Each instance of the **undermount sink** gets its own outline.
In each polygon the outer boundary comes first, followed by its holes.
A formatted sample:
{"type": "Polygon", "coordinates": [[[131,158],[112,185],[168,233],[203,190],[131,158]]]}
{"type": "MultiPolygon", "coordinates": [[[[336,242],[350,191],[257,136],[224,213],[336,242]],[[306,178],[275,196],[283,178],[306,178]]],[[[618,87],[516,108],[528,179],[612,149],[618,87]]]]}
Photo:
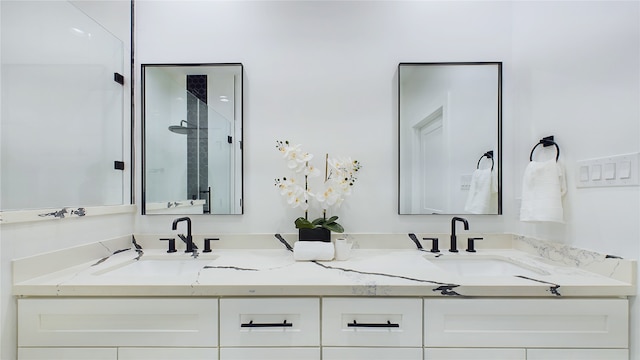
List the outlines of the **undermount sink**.
{"type": "Polygon", "coordinates": [[[204,267],[212,263],[214,257],[201,258],[183,257],[178,258],[170,257],[143,257],[138,260],[129,260],[120,264],[97,271],[92,275],[103,276],[132,277],[155,277],[170,276],[195,275],[204,267]]]}
{"type": "Polygon", "coordinates": [[[522,264],[517,263],[514,261],[506,258],[481,256],[447,257],[444,256],[440,258],[426,258],[431,262],[445,271],[454,273],[458,275],[465,276],[533,276],[550,275],[545,271],[522,264]]]}

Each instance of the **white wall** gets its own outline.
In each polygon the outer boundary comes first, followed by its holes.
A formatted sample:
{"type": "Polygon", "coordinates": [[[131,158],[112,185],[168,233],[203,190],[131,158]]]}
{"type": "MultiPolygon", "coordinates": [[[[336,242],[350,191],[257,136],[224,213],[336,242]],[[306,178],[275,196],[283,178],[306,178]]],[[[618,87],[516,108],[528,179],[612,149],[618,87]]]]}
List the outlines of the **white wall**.
{"type": "MultiPolygon", "coordinates": [[[[576,189],[576,161],[586,159],[640,151],[640,2],[634,1],[620,2],[604,1],[599,2],[513,2],[513,53],[512,78],[506,77],[505,81],[512,84],[513,104],[512,120],[516,124],[509,134],[520,141],[512,143],[511,149],[519,158],[514,160],[512,171],[516,174],[522,174],[531,148],[542,136],[555,135],[567,173],[568,191],[564,203],[566,224],[538,225],[510,221],[513,232],[570,244],[574,246],[634,259],[640,258],[640,187],[576,189]]],[[[631,359],[640,359],[640,308],[633,298],[631,337],[633,345],[631,359]]],[[[520,178],[514,177],[512,184],[519,194],[521,187],[520,178]]],[[[517,219],[517,211],[510,211],[508,217],[517,219]]]]}
{"type": "MultiPolygon", "coordinates": [[[[284,173],[284,165],[273,149],[276,138],[302,143],[313,154],[350,155],[364,164],[355,192],[338,214],[348,232],[448,232],[449,217],[397,215],[397,130],[396,69],[398,62],[477,61],[503,61],[504,216],[468,216],[473,231],[515,232],[633,258],[640,258],[639,239],[640,200],[637,188],[575,189],[575,160],[639,151],[638,1],[503,2],[223,2],[145,1],[137,3],[137,62],[242,62],[245,66],[245,215],[194,218],[194,231],[220,233],[239,232],[260,233],[293,232],[293,219],[301,214],[286,208],[274,188],[272,179],[284,173]],[[560,145],[570,187],[565,202],[567,225],[534,225],[520,223],[518,217],[521,178],[532,146],[545,135],[555,135],[560,145]]],[[[171,216],[137,217],[137,230],[151,232],[169,228],[171,216]]],[[[637,348],[638,309],[633,305],[633,355],[637,348]]]]}
{"type": "MultiPolygon", "coordinates": [[[[245,69],[244,165],[245,173],[245,214],[241,216],[199,217],[194,219],[194,231],[221,233],[238,232],[261,233],[294,232],[293,220],[303,214],[285,206],[272,180],[286,174],[286,167],[275,148],[275,141],[279,139],[300,143],[319,160],[326,154],[350,156],[362,162],[363,168],[353,194],[337,214],[348,232],[401,232],[448,231],[449,225],[447,217],[397,216],[397,66],[399,62],[476,61],[509,61],[511,54],[511,5],[507,2],[476,3],[440,2],[282,2],[143,1],[136,3],[137,63],[243,62],[245,69]]],[[[137,217],[137,227],[142,233],[170,229],[171,216],[137,217]]],[[[481,231],[502,231],[504,227],[500,217],[469,216],[472,230],[481,231]]]]}

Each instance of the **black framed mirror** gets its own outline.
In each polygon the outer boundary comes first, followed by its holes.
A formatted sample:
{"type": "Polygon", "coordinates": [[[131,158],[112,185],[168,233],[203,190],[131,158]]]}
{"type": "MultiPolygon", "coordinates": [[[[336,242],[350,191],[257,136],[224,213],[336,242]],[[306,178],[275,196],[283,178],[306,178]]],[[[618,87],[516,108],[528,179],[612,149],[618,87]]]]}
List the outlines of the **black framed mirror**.
{"type": "Polygon", "coordinates": [[[447,62],[443,63],[399,63],[398,70],[399,197],[398,206],[399,214],[502,214],[502,62],[447,62]]]}
{"type": "Polygon", "coordinates": [[[243,214],[243,65],[239,63],[218,64],[142,64],[142,214],[243,214]]]}

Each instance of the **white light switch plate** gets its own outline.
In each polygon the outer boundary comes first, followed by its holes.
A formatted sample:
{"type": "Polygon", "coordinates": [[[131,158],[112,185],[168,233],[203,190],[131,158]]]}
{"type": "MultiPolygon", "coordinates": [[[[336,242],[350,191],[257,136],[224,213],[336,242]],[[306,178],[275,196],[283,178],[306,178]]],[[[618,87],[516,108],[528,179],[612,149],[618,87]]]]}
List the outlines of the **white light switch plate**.
{"type": "Polygon", "coordinates": [[[579,188],[594,187],[635,186],[640,186],[640,180],[639,170],[640,164],[640,153],[632,153],[578,161],[576,168],[576,185],[579,188]]]}

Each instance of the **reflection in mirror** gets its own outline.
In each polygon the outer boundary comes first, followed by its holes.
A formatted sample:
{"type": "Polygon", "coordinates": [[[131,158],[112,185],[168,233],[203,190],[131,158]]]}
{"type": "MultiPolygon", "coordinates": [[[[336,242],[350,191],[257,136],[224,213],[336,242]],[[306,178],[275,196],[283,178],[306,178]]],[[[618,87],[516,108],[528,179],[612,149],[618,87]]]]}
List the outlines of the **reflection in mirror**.
{"type": "Polygon", "coordinates": [[[148,64],[142,65],[143,127],[143,171],[142,192],[143,214],[242,214],[243,181],[242,176],[242,90],[243,64],[191,64],[169,65],[148,64]]]}
{"type": "Polygon", "coordinates": [[[1,211],[10,211],[82,206],[125,205],[126,173],[114,166],[114,162],[124,162],[124,124],[123,119],[125,87],[115,79],[125,73],[125,46],[120,40],[68,1],[0,1],[2,44],[1,69],[1,114],[0,161],[2,165],[0,199],[1,211]]]}
{"type": "Polygon", "coordinates": [[[502,63],[498,62],[468,63],[401,63],[398,68],[399,96],[399,214],[502,214],[501,197],[501,91],[502,63]]]}

